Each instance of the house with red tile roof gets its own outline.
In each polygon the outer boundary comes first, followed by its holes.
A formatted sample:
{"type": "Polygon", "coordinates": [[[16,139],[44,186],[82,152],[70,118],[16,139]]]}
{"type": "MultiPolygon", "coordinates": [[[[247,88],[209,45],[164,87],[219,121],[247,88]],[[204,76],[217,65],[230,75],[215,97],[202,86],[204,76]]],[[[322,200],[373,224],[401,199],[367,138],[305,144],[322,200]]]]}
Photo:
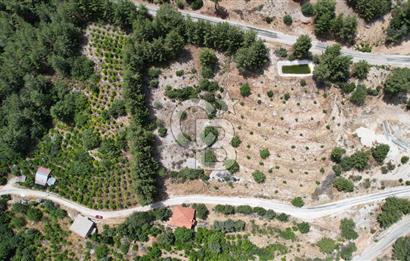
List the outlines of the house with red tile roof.
{"type": "Polygon", "coordinates": [[[190,229],[194,226],[196,222],[195,217],[195,209],[187,207],[178,206],[173,208],[172,209],[172,215],[168,223],[171,227],[184,227],[190,229]]]}

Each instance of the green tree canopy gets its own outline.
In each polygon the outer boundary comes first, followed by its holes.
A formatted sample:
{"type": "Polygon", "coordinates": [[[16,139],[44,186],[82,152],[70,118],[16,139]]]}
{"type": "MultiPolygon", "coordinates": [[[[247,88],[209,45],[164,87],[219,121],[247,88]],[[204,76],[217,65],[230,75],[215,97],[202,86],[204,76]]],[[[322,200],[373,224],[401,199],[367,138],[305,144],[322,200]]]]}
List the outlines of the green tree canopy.
{"type": "Polygon", "coordinates": [[[351,57],[347,56],[343,56],[341,53],[341,46],[336,44],[326,48],[325,52],[320,56],[319,60],[319,64],[315,67],[314,74],[314,78],[319,81],[332,83],[345,82],[349,79],[350,73],[349,69],[352,62],[351,57]]]}
{"type": "Polygon", "coordinates": [[[300,35],[297,40],[293,46],[293,55],[295,59],[304,59],[309,57],[310,55],[309,51],[312,46],[311,40],[309,36],[307,35],[300,35]]]}

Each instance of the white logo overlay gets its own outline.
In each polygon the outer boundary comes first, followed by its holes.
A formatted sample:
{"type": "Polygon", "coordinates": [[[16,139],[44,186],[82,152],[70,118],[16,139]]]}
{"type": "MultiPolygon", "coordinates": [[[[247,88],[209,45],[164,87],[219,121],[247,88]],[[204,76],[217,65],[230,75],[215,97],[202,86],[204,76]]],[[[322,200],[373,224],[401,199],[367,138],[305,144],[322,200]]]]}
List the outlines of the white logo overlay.
{"type": "MultiPolygon", "coordinates": [[[[198,99],[194,99],[185,101],[179,104],[172,113],[170,120],[171,132],[174,138],[179,145],[195,152],[195,167],[213,171],[214,170],[227,170],[235,163],[236,157],[236,152],[230,143],[231,140],[234,136],[234,129],[232,124],[226,119],[212,118],[211,117],[205,118],[195,119],[195,140],[191,140],[190,137],[183,133],[181,126],[183,120],[181,116],[185,112],[192,108],[203,110],[208,116],[212,115],[216,115],[216,109],[212,104],[204,100],[198,99]]],[[[230,104],[231,108],[227,105],[228,109],[232,109],[234,105],[230,104]]]]}

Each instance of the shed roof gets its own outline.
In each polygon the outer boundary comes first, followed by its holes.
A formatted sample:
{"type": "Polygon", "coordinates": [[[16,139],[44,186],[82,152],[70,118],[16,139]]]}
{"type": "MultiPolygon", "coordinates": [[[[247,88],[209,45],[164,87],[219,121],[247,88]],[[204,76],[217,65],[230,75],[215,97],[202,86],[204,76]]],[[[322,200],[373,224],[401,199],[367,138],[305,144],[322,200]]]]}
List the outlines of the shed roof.
{"type": "Polygon", "coordinates": [[[183,227],[191,229],[192,227],[195,223],[195,209],[186,207],[177,206],[172,209],[172,215],[169,221],[169,225],[176,227],[183,227]]]}
{"type": "Polygon", "coordinates": [[[73,223],[70,227],[70,230],[75,233],[84,238],[91,234],[93,232],[95,225],[95,223],[88,218],[84,216],[78,214],[73,223]]]}
{"type": "Polygon", "coordinates": [[[42,185],[42,186],[46,186],[51,170],[47,168],[41,167],[39,167],[36,173],[35,178],[35,184],[42,185]]]}

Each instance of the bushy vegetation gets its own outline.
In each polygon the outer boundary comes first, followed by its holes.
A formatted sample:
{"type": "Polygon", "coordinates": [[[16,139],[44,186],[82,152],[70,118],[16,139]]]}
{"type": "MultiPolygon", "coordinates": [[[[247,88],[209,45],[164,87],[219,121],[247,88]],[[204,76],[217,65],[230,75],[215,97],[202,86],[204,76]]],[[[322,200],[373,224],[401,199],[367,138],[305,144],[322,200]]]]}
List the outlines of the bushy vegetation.
{"type": "Polygon", "coordinates": [[[358,238],[358,234],[355,230],[355,224],[353,220],[351,219],[343,218],[345,219],[342,219],[340,224],[341,236],[348,240],[354,240],[358,238]]]}
{"type": "Polygon", "coordinates": [[[264,183],[266,179],[266,177],[264,173],[258,170],[257,170],[253,172],[252,175],[255,181],[256,182],[260,184],[260,183],[264,183]]]}
{"type": "Polygon", "coordinates": [[[314,78],[319,81],[323,82],[336,83],[345,82],[349,79],[350,73],[349,68],[352,62],[350,57],[341,55],[341,47],[338,45],[332,45],[334,46],[327,47],[325,51],[319,58],[319,62],[314,71],[314,78]]]}
{"type": "Polygon", "coordinates": [[[402,261],[406,261],[410,255],[410,237],[408,236],[404,237],[399,237],[393,245],[393,252],[392,259],[402,261]]]}
{"type": "Polygon", "coordinates": [[[358,79],[363,80],[367,78],[368,73],[370,69],[370,65],[365,61],[363,60],[353,64],[352,69],[352,76],[357,78],[358,79]]]}
{"type": "Polygon", "coordinates": [[[312,46],[310,37],[307,35],[302,35],[298,37],[297,40],[293,46],[293,49],[292,58],[297,59],[305,59],[310,57],[310,53],[309,51],[312,46]]]}
{"type": "Polygon", "coordinates": [[[376,0],[372,1],[360,0],[346,0],[347,3],[364,19],[368,22],[377,19],[386,14],[390,11],[392,3],[391,0],[376,0]]]}
{"type": "Polygon", "coordinates": [[[261,158],[264,159],[268,158],[270,155],[270,154],[269,150],[265,148],[266,149],[261,149],[259,152],[261,158]]]}
{"type": "Polygon", "coordinates": [[[171,171],[170,174],[171,179],[176,182],[183,182],[200,179],[203,180],[208,180],[209,178],[206,174],[205,176],[204,170],[200,169],[196,169],[184,168],[178,171],[171,171]]]}
{"type": "Polygon", "coordinates": [[[384,91],[387,96],[394,97],[401,93],[406,93],[410,92],[410,69],[408,68],[395,68],[389,75],[384,84],[384,91]]]}
{"type": "Polygon", "coordinates": [[[291,202],[293,206],[298,207],[299,207],[299,208],[304,206],[304,202],[302,198],[300,197],[295,197],[291,202]]]}
{"type": "Polygon", "coordinates": [[[201,73],[202,77],[207,78],[212,78],[214,75],[216,68],[218,64],[218,60],[216,56],[214,51],[208,48],[204,48],[200,50],[200,54],[199,56],[201,67],[201,73]]]}
{"type": "Polygon", "coordinates": [[[331,157],[330,157],[332,161],[336,163],[340,163],[344,154],[346,153],[346,150],[344,148],[336,147],[332,150],[331,155],[331,157]]]}
{"type": "Polygon", "coordinates": [[[381,209],[382,209],[382,212],[377,216],[377,220],[382,228],[386,228],[397,222],[404,215],[406,215],[410,213],[410,201],[406,199],[401,199],[393,197],[394,198],[387,198],[381,209]]]}
{"type": "Polygon", "coordinates": [[[287,222],[289,218],[289,216],[283,213],[278,214],[272,210],[267,210],[263,208],[259,207],[256,207],[252,208],[251,206],[245,205],[241,205],[236,207],[231,205],[217,205],[214,207],[214,211],[225,215],[232,215],[236,214],[251,215],[256,215],[262,218],[269,220],[277,219],[282,222],[287,222]]]}
{"type": "Polygon", "coordinates": [[[388,154],[390,149],[389,145],[385,144],[379,144],[375,146],[371,149],[371,151],[372,155],[375,160],[379,163],[383,163],[388,154]]]}
{"type": "Polygon", "coordinates": [[[239,147],[239,146],[241,143],[241,141],[239,137],[238,136],[234,136],[231,140],[230,144],[235,148],[239,147]]]}
{"type": "Polygon", "coordinates": [[[136,6],[127,1],[112,2],[95,0],[91,1],[50,1],[46,3],[22,3],[6,2],[0,7],[2,24],[6,30],[2,30],[1,63],[1,80],[0,97],[2,104],[0,125],[1,139],[0,150],[2,154],[0,166],[1,173],[7,173],[10,167],[34,150],[34,160],[28,163],[22,162],[18,164],[22,172],[29,176],[27,186],[33,183],[31,173],[39,164],[52,168],[59,181],[54,190],[64,196],[94,208],[119,208],[137,203],[134,194],[142,204],[151,202],[155,199],[158,164],[152,156],[153,137],[145,95],[149,87],[158,87],[158,74],[147,68],[167,63],[178,56],[187,43],[216,50],[234,56],[240,70],[259,70],[268,59],[266,46],[251,33],[245,33],[225,23],[214,25],[204,22],[196,22],[185,19],[170,6],[163,6],[154,18],[150,17],[145,8],[136,6]],[[112,144],[91,157],[87,150],[98,148],[98,142],[82,144],[83,129],[91,129],[101,135],[101,144],[112,144]],[[93,56],[99,65],[98,77],[93,70],[94,64],[81,54],[81,45],[85,29],[88,33],[89,43],[86,47],[86,52],[93,56]],[[118,116],[127,116],[129,127],[122,121],[115,121],[118,116]],[[125,150],[132,155],[130,162],[122,156],[125,150]],[[100,20],[113,26],[95,26],[100,20]],[[50,127],[56,127],[52,131],[48,131],[50,127]],[[14,66],[18,60],[20,66],[14,66]],[[36,147],[40,140],[42,145],[36,147]]]}
{"type": "Polygon", "coordinates": [[[322,238],[319,242],[318,240],[317,244],[319,247],[320,251],[326,254],[331,254],[336,248],[336,242],[334,240],[324,237],[326,238],[322,238]]]}
{"type": "Polygon", "coordinates": [[[357,30],[357,21],[355,16],[345,16],[344,14],[340,14],[336,17],[335,11],[335,7],[336,3],[334,0],[319,0],[315,5],[315,16],[314,20],[315,28],[315,34],[320,37],[325,38],[333,37],[338,41],[344,43],[353,44],[355,39],[357,30]]]}
{"type": "Polygon", "coordinates": [[[393,10],[392,14],[392,18],[390,22],[389,26],[387,30],[387,39],[386,39],[388,43],[398,43],[407,37],[410,33],[410,1],[406,0],[402,5],[399,5],[393,10]]]}
{"type": "Polygon", "coordinates": [[[354,184],[349,180],[342,177],[337,177],[333,183],[333,185],[338,191],[349,192],[353,192],[354,188],[354,184]]]}
{"type": "Polygon", "coordinates": [[[364,105],[366,97],[368,93],[368,92],[365,86],[361,85],[357,85],[355,89],[352,93],[349,100],[350,100],[350,102],[358,106],[360,106],[364,105]]]}
{"type": "Polygon", "coordinates": [[[49,201],[39,204],[33,202],[27,203],[16,203],[9,208],[7,205],[9,198],[3,195],[0,199],[0,228],[1,232],[0,239],[0,260],[34,260],[39,258],[43,260],[47,258],[54,259],[60,259],[69,260],[74,254],[73,249],[67,249],[66,246],[68,243],[68,232],[62,229],[60,223],[67,222],[66,217],[66,212],[59,208],[49,201]],[[34,228],[28,225],[26,219],[38,222],[41,218],[43,224],[34,228]],[[45,244],[51,247],[44,247],[45,244]]]}
{"type": "Polygon", "coordinates": [[[240,93],[243,97],[247,97],[251,94],[251,90],[249,84],[247,83],[245,83],[241,85],[240,88],[240,93]]]}

